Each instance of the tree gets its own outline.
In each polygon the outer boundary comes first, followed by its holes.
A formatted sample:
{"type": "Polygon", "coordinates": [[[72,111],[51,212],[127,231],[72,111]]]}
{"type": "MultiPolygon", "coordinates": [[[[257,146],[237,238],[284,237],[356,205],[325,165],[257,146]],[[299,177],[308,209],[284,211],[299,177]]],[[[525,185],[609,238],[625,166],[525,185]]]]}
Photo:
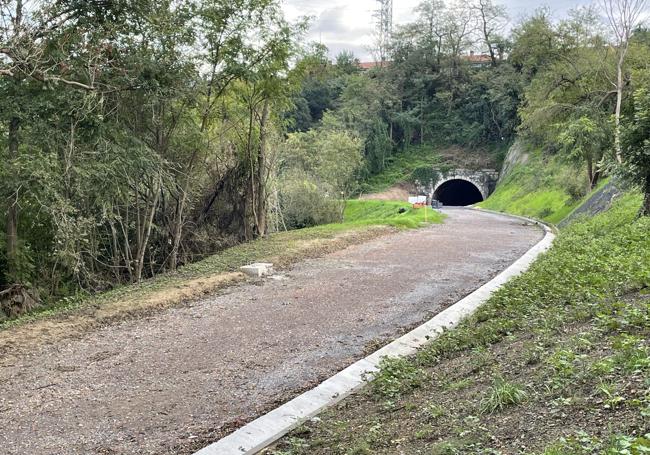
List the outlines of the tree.
{"type": "Polygon", "coordinates": [[[283,216],[288,227],[304,227],[341,220],[346,199],[350,196],[355,186],[355,177],[362,162],[362,141],[351,132],[345,129],[339,120],[331,114],[326,114],[320,126],[307,132],[290,134],[281,154],[279,168],[281,185],[280,190],[283,216]]]}
{"type": "Polygon", "coordinates": [[[507,21],[507,14],[505,8],[501,5],[494,5],[491,0],[478,0],[478,4],[473,7],[477,10],[479,18],[479,31],[485,46],[488,50],[491,60],[492,67],[497,67],[498,61],[504,56],[502,51],[498,57],[495,51],[503,46],[498,35],[502,32],[506,25],[507,21]]]}
{"type": "MultiPolygon", "coordinates": [[[[562,144],[559,138],[566,128],[578,119],[586,117],[595,121],[606,116],[607,111],[613,106],[612,91],[605,75],[615,67],[610,54],[606,50],[605,41],[598,28],[594,26],[594,17],[587,9],[579,13],[573,14],[556,26],[548,30],[544,26],[542,36],[554,37],[555,45],[544,58],[543,63],[531,55],[530,61],[535,69],[533,73],[526,72],[527,64],[522,67],[525,77],[530,77],[530,82],[525,89],[525,101],[519,109],[522,120],[521,133],[550,150],[559,145],[567,150],[566,144],[562,144]]],[[[528,36],[524,42],[530,40],[533,36],[528,36]]],[[[535,27],[542,27],[540,22],[535,27]]]]}
{"type": "Polygon", "coordinates": [[[647,0],[600,0],[600,4],[604,10],[614,37],[614,49],[617,55],[616,72],[616,80],[613,84],[616,90],[617,97],[615,111],[615,150],[617,162],[622,163],[623,159],[620,139],[621,133],[621,113],[625,87],[626,83],[625,72],[625,62],[633,30],[637,27],[639,20],[647,5],[647,0]]]}
{"type": "Polygon", "coordinates": [[[602,121],[597,121],[585,115],[571,121],[568,125],[563,125],[563,130],[558,139],[561,144],[572,158],[576,158],[586,163],[588,187],[588,192],[594,188],[598,181],[600,172],[594,169],[594,164],[598,162],[602,157],[603,151],[607,148],[608,138],[606,123],[602,121]]]}
{"type": "Polygon", "coordinates": [[[448,54],[451,58],[453,62],[456,62],[462,53],[472,44],[473,34],[475,30],[476,18],[474,10],[464,2],[454,1],[449,4],[445,10],[444,21],[444,45],[448,54]]]}
{"type": "MultiPolygon", "coordinates": [[[[23,95],[38,85],[44,89],[59,86],[90,91],[95,90],[101,69],[110,65],[110,58],[104,48],[112,29],[125,21],[125,12],[117,5],[106,3],[79,3],[66,1],[34,5],[22,0],[11,0],[0,3],[0,75],[5,93],[12,95],[5,98],[8,107],[3,120],[7,122],[8,156],[10,166],[18,158],[20,146],[20,132],[29,102],[23,95]],[[87,27],[91,18],[94,23],[92,28],[87,27]]],[[[6,222],[7,277],[15,281],[17,266],[19,188],[14,188],[8,199],[6,222]]],[[[33,98],[42,95],[32,91],[33,98]]]]}
{"type": "Polygon", "coordinates": [[[625,158],[624,164],[620,168],[623,175],[627,180],[640,187],[644,195],[643,204],[640,213],[644,216],[650,216],[650,88],[646,86],[635,91],[633,99],[634,107],[634,117],[622,123],[621,148],[625,158]]]}
{"type": "Polygon", "coordinates": [[[353,53],[349,51],[342,51],[335,57],[335,63],[337,72],[343,75],[347,75],[356,74],[360,71],[359,63],[360,64],[359,59],[355,57],[353,53]]]}
{"type": "Polygon", "coordinates": [[[424,37],[422,47],[427,50],[431,50],[433,57],[432,61],[435,61],[438,66],[440,65],[443,52],[443,42],[445,35],[444,23],[445,11],[445,3],[441,0],[427,0],[420,3],[416,9],[418,16],[417,28],[419,29],[419,33],[424,37]]]}
{"type": "Polygon", "coordinates": [[[527,19],[514,29],[512,33],[513,45],[512,51],[509,57],[509,61],[518,69],[527,76],[531,78],[548,64],[557,58],[557,51],[559,47],[559,41],[550,19],[550,13],[548,9],[538,9],[531,17],[527,19]]]}

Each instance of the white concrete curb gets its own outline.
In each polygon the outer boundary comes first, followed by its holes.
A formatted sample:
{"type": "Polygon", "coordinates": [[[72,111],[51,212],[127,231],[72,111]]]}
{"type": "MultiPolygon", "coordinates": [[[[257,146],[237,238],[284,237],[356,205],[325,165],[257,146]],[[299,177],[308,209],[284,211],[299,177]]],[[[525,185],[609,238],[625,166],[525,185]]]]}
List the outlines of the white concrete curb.
{"type": "MultiPolygon", "coordinates": [[[[549,227],[537,221],[520,217],[514,217],[542,226],[546,233],[545,237],[519,259],[489,282],[452,306],[443,311],[422,325],[367,357],[357,362],[310,390],[234,432],[228,436],[197,452],[193,455],[229,455],[254,454],[276,441],[302,423],[356,391],[365,385],[364,377],[369,373],[377,371],[382,357],[402,357],[412,355],[421,347],[438,337],[443,331],[454,327],[475,311],[498,289],[512,278],[528,269],[538,256],[550,248],[556,236],[549,227]]],[[[507,217],[510,215],[498,214],[507,217]]]]}

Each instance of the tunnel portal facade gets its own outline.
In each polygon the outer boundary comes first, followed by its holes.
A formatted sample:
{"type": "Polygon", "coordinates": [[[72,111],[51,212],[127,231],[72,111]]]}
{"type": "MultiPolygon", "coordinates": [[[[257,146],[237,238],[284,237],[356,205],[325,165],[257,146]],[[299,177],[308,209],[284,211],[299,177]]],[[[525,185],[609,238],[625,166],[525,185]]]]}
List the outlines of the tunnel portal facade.
{"type": "Polygon", "coordinates": [[[499,176],[499,172],[493,169],[472,170],[464,169],[454,169],[445,171],[434,169],[434,174],[437,178],[433,179],[426,185],[420,185],[423,193],[428,195],[431,200],[437,200],[444,205],[455,206],[465,206],[474,204],[485,200],[495,189],[499,176]]]}

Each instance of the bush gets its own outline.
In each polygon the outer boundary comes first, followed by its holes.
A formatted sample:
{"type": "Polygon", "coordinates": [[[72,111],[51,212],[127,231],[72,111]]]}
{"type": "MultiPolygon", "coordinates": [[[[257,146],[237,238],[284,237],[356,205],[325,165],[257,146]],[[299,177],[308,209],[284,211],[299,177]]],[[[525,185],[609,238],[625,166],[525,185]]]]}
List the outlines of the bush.
{"type": "Polygon", "coordinates": [[[320,188],[309,180],[306,175],[302,176],[295,176],[283,182],[280,191],[280,202],[282,210],[282,217],[287,229],[298,229],[342,221],[343,201],[334,198],[326,189],[320,188]]]}

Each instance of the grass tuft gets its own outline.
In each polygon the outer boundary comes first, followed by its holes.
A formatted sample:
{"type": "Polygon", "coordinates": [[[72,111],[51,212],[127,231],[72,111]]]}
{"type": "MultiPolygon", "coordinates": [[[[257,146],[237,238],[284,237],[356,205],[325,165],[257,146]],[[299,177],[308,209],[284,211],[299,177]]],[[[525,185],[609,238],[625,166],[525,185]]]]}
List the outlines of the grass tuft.
{"type": "Polygon", "coordinates": [[[524,389],[517,385],[508,382],[501,377],[497,377],[490,388],[488,389],[488,393],[481,402],[481,412],[485,414],[491,414],[502,410],[510,406],[522,403],[528,396],[524,389]]]}

